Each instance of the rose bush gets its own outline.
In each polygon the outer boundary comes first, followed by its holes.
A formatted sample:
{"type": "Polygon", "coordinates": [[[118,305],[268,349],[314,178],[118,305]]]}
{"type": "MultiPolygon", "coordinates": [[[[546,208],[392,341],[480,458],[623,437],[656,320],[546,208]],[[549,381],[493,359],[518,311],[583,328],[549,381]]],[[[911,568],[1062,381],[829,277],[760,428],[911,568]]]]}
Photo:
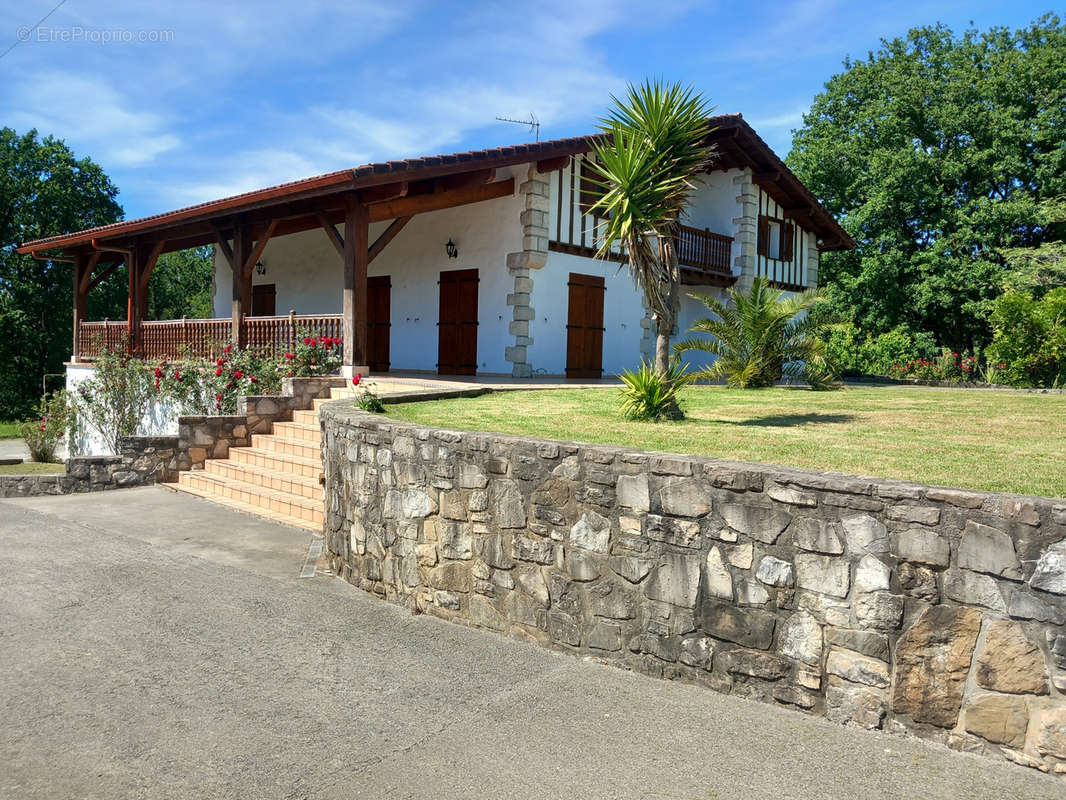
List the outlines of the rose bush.
{"type": "Polygon", "coordinates": [[[67,394],[63,389],[48,396],[43,396],[38,403],[35,416],[21,423],[19,429],[34,461],[45,463],[55,461],[57,449],[66,436],[72,421],[71,405],[67,394]]]}

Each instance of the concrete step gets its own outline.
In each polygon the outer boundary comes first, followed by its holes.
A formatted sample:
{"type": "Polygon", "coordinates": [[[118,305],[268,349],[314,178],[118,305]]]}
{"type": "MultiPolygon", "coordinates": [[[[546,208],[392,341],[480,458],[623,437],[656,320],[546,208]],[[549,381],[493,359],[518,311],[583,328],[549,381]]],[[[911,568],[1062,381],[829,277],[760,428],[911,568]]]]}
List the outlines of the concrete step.
{"type": "Polygon", "coordinates": [[[321,447],[319,443],[306,440],[289,439],[282,435],[252,434],[252,447],[271,451],[281,455],[289,455],[308,460],[317,460],[321,465],[321,447]]]}
{"type": "Polygon", "coordinates": [[[231,448],[229,452],[229,460],[236,463],[260,468],[270,471],[293,475],[293,476],[312,479],[316,482],[323,471],[323,467],[320,455],[310,459],[282,453],[258,447],[242,447],[240,448],[231,448]]]}
{"type": "Polygon", "coordinates": [[[285,494],[322,501],[324,496],[323,488],[315,477],[298,476],[288,472],[269,470],[259,466],[241,463],[228,459],[223,460],[208,460],[205,464],[204,472],[235,481],[259,486],[285,494]]]}
{"type": "Polygon", "coordinates": [[[293,412],[293,422],[305,425],[310,425],[315,427],[319,427],[319,416],[317,410],[297,410],[293,412]]]}
{"type": "Polygon", "coordinates": [[[324,518],[323,500],[302,497],[205,471],[181,472],[176,487],[201,496],[241,508],[247,511],[312,530],[321,530],[324,518]]]}
{"type": "Polygon", "coordinates": [[[167,483],[162,485],[174,491],[190,494],[236,509],[240,511],[277,522],[293,526],[317,533],[322,533],[322,523],[294,518],[288,515],[274,512],[260,506],[247,503],[218,494],[211,490],[204,490],[193,485],[180,483],[167,483]]]}
{"type": "Polygon", "coordinates": [[[321,444],[321,431],[318,424],[307,424],[296,421],[292,422],[274,422],[271,435],[286,439],[310,442],[317,444],[321,444]]]}

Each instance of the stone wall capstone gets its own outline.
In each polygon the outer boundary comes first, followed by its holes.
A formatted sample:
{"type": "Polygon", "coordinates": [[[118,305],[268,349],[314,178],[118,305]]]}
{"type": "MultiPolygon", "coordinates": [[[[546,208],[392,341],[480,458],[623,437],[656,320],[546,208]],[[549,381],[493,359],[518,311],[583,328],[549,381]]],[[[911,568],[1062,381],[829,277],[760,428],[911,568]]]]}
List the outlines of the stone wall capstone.
{"type": "Polygon", "coordinates": [[[800,709],[842,723],[926,736],[956,748],[996,755],[1045,771],[1066,774],[1066,501],[929,487],[910,483],[589,445],[436,429],[374,417],[341,400],[321,408],[327,509],[326,544],[338,574],[369,592],[416,610],[666,678],[688,680],[721,691],[800,709]]]}

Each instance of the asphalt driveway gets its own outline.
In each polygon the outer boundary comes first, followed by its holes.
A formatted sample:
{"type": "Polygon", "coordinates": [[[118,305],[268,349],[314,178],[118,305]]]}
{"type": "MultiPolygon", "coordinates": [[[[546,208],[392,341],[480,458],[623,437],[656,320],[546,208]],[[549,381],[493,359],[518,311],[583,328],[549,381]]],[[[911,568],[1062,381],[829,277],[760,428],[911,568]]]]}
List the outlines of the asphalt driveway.
{"type": "Polygon", "coordinates": [[[1062,799],[1063,783],[1046,775],[911,740],[840,727],[816,718],[679,684],[662,682],[430,618],[375,600],[332,577],[299,578],[310,538],[304,532],[249,517],[203,500],[152,488],[67,497],[0,501],[0,798],[21,798],[564,798],[873,798],[1062,799]]]}

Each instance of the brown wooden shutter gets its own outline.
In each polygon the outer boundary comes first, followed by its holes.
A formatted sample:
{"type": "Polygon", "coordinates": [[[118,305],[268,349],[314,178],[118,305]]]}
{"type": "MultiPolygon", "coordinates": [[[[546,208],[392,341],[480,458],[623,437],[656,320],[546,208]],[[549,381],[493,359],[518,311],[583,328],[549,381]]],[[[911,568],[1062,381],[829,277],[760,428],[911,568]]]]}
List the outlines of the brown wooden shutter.
{"type": "Polygon", "coordinates": [[[758,219],[758,227],[757,250],[758,255],[763,256],[768,256],[769,223],[768,218],[764,215],[760,215],[758,219]]]}
{"type": "Polygon", "coordinates": [[[567,351],[566,374],[567,378],[602,378],[602,364],[605,281],[603,277],[570,273],[567,328],[567,351]]]}
{"type": "Polygon", "coordinates": [[[794,253],[794,243],[795,227],[793,223],[788,222],[781,225],[782,239],[780,251],[782,260],[787,261],[792,261],[794,253]]]}

